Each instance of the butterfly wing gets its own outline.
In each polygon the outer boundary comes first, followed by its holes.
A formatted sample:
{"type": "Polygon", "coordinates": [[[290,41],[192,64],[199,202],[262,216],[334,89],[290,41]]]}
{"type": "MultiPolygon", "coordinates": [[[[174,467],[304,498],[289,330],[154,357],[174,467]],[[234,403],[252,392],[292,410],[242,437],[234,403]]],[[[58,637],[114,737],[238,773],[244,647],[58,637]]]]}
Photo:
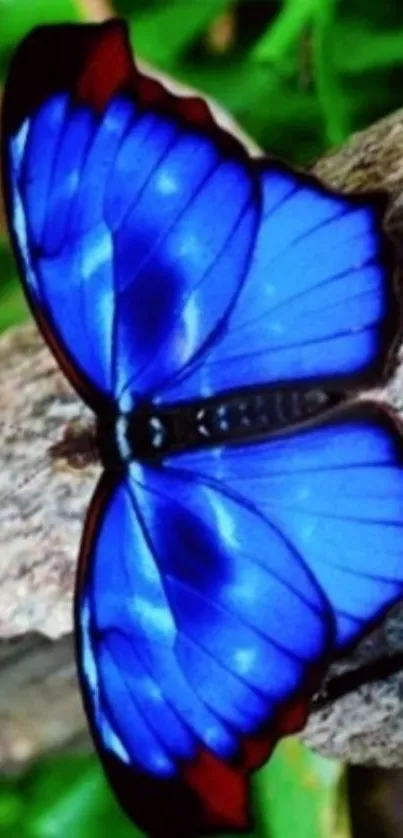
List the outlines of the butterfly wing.
{"type": "Polygon", "coordinates": [[[135,465],[126,479],[111,486],[109,478],[104,478],[90,511],[82,558],[82,574],[77,593],[78,660],[85,701],[98,749],[118,794],[132,818],[154,838],[165,836],[168,822],[174,836],[193,836],[247,826],[248,772],[267,758],[278,737],[303,725],[310,696],[322,673],[323,660],[332,639],[332,622],[325,598],[289,540],[248,500],[173,469],[167,473],[135,465]]]}
{"type": "Polygon", "coordinates": [[[67,375],[90,404],[100,411],[99,393],[117,399],[126,410],[135,393],[149,394],[199,354],[218,329],[242,287],[259,217],[259,189],[248,169],[248,158],[239,145],[217,129],[201,100],[175,100],[176,108],[169,110],[170,96],[159,84],[160,106],[149,104],[150,88],[131,63],[129,46],[123,25],[113,22],[101,27],[62,27],[52,31],[37,29],[19,49],[11,70],[4,103],[4,166],[10,226],[26,292],[33,311],[67,375]],[[25,78],[36,71],[25,96],[25,78]],[[66,63],[66,46],[76,59],[66,63]]]}
{"type": "Polygon", "coordinates": [[[202,483],[218,485],[224,491],[229,491],[255,504],[259,510],[286,539],[309,568],[329,601],[334,615],[336,630],[335,647],[340,649],[357,640],[403,593],[403,490],[402,445],[394,420],[380,407],[362,402],[359,406],[334,411],[333,415],[307,429],[274,438],[269,441],[242,447],[232,446],[183,454],[170,460],[170,468],[184,470],[202,483]]]}
{"type": "Polygon", "coordinates": [[[118,398],[123,409],[129,408],[138,393],[151,395],[162,402],[179,401],[242,386],[276,381],[332,379],[343,385],[373,383],[385,365],[397,324],[397,308],[391,281],[391,246],[382,229],[383,200],[378,196],[352,197],[336,195],[313,179],[268,160],[251,160],[241,146],[216,125],[202,100],[178,98],[134,69],[124,26],[114,20],[102,26],[61,27],[37,30],[25,41],[13,63],[3,107],[4,163],[8,217],[26,291],[36,318],[66,373],[86,400],[99,411],[101,393],[118,398]]]}
{"type": "Polygon", "coordinates": [[[314,427],[257,444],[237,445],[179,455],[165,461],[163,470],[134,465],[125,481],[111,485],[105,477],[90,511],[82,557],[82,574],[77,593],[78,662],[86,706],[100,755],[117,793],[131,817],[155,838],[162,838],[168,821],[178,838],[247,827],[249,772],[266,760],[277,738],[303,725],[311,695],[319,683],[325,657],[356,641],[403,593],[403,478],[401,446],[393,420],[380,408],[365,404],[336,411],[314,427]]]}
{"type": "Polygon", "coordinates": [[[382,227],[385,203],[380,195],[352,196],[334,194],[312,177],[295,172],[278,162],[258,161],[254,164],[259,174],[262,204],[261,218],[247,277],[236,303],[223,324],[219,335],[208,353],[179,377],[168,383],[161,396],[161,401],[174,401],[196,397],[201,393],[207,396],[227,389],[274,382],[300,382],[314,379],[340,386],[368,386],[379,382],[398,328],[398,309],[392,285],[393,248],[382,227]]]}
{"type": "MultiPolygon", "coordinates": [[[[374,381],[384,365],[396,320],[388,251],[375,198],[344,199],[275,163],[253,161],[216,126],[200,100],[179,100],[140,75],[131,65],[129,46],[122,26],[114,21],[98,28],[38,30],[24,43],[13,64],[3,107],[3,154],[7,209],[14,244],[32,311],[67,375],[89,404],[99,412],[112,397],[126,410],[139,392],[168,402],[262,382],[316,379],[355,383],[374,381]]],[[[159,838],[171,818],[178,836],[246,825],[247,772],[267,758],[275,738],[302,722],[323,654],[354,640],[401,592],[400,544],[402,512],[400,454],[387,418],[363,413],[265,444],[185,455],[168,463],[165,474],[136,467],[126,482],[115,484],[105,477],[91,510],[84,547],[83,578],[77,595],[78,657],[87,708],[101,756],[128,810],[159,838]],[[381,575],[373,559],[385,553],[381,575]]]]}

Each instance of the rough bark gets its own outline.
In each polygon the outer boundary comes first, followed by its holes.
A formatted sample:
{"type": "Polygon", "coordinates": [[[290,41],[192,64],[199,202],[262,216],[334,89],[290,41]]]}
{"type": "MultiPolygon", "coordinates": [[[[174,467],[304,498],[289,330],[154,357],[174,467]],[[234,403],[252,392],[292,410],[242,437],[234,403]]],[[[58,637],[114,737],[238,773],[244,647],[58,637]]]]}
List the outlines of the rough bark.
{"type": "MultiPolygon", "coordinates": [[[[54,361],[32,324],[7,332],[0,340],[0,633],[0,766],[16,766],[45,751],[68,747],[84,738],[86,729],[75,678],[72,647],[72,599],[76,561],[83,518],[100,469],[94,466],[76,474],[56,467],[47,454],[50,444],[60,438],[65,422],[87,413],[57,369],[54,361]]],[[[304,738],[325,754],[344,757],[352,762],[370,762],[385,766],[403,767],[403,715],[400,711],[403,673],[371,680],[339,700],[332,700],[332,678],[374,660],[390,661],[390,655],[403,654],[403,610],[398,610],[346,660],[333,664],[328,696],[322,697],[314,706],[304,738]]],[[[314,167],[323,180],[339,189],[360,190],[384,187],[391,197],[388,227],[396,233],[402,228],[403,168],[403,109],[352,138],[344,148],[329,154],[314,167]]],[[[388,386],[386,398],[403,411],[401,377],[399,370],[388,386]]]]}

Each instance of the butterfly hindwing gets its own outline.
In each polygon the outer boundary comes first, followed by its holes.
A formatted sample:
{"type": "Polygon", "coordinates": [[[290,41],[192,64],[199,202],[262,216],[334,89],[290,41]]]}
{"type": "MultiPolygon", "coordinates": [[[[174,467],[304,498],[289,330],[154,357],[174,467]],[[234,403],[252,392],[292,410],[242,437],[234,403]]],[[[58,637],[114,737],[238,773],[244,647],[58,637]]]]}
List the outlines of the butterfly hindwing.
{"type": "Polygon", "coordinates": [[[227,446],[179,455],[166,459],[164,471],[134,464],[127,478],[94,500],[83,550],[81,583],[77,591],[78,661],[87,709],[101,757],[123,803],[132,818],[157,838],[163,837],[166,819],[186,810],[186,823],[173,821],[178,836],[244,828],[248,822],[248,773],[266,760],[277,738],[303,725],[310,695],[318,684],[325,659],[358,639],[403,592],[401,545],[403,510],[403,477],[400,446],[393,420],[380,408],[364,403],[352,408],[337,410],[317,425],[259,443],[227,446]]]}
{"type": "Polygon", "coordinates": [[[358,639],[388,607],[402,595],[403,587],[403,480],[401,444],[395,422],[382,408],[364,402],[359,405],[334,411],[332,415],[311,427],[259,443],[184,454],[171,459],[171,468],[184,470],[203,483],[213,481],[223,488],[250,500],[293,546],[322,588],[332,608],[336,622],[336,645],[340,648],[358,639]]]}
{"type": "MultiPolygon", "coordinates": [[[[86,567],[78,592],[77,617],[80,627],[79,666],[96,740],[102,756],[153,778],[157,797],[172,787],[181,788],[185,799],[196,797],[199,822],[195,830],[246,825],[247,772],[267,757],[285,724],[292,728],[291,714],[281,723],[282,708],[293,702],[298,706],[295,725],[301,725],[307,710],[308,693],[319,678],[332,635],[332,621],[325,598],[287,538],[254,508],[222,489],[196,481],[185,473],[160,473],[138,466],[132,468],[128,479],[118,484],[100,509],[96,532],[84,560],[86,567]],[[225,785],[209,791],[203,764],[207,761],[224,783],[227,772],[238,789],[237,806],[229,805],[225,785]],[[257,759],[250,747],[254,739],[259,746],[257,759]],[[234,824],[235,814],[242,812],[241,822],[234,824]]],[[[141,806],[132,816],[149,828],[152,812],[141,813],[141,806]]]]}

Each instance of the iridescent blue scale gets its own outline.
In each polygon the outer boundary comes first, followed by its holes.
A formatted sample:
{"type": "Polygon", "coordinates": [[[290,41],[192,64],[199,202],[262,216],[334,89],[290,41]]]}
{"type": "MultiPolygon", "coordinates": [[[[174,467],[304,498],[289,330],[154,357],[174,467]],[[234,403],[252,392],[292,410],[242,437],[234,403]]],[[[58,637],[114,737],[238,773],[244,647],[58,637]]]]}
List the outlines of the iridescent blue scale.
{"type": "Polygon", "coordinates": [[[403,479],[401,441],[391,412],[358,394],[383,380],[396,332],[398,309],[392,286],[393,248],[383,229],[384,200],[378,195],[350,196],[334,193],[314,178],[269,158],[254,159],[216,123],[202,100],[176,97],[134,69],[124,26],[114,20],[103,25],[38,29],[23,43],[13,62],[4,98],[2,160],[10,231],[26,295],[40,328],[68,378],[96,415],[99,452],[105,469],[86,519],[76,594],[77,661],[84,701],[97,749],[124,808],[152,838],[179,838],[245,829],[248,821],[247,795],[250,772],[267,759],[277,739],[301,726],[329,659],[362,636],[403,593],[403,479]]]}

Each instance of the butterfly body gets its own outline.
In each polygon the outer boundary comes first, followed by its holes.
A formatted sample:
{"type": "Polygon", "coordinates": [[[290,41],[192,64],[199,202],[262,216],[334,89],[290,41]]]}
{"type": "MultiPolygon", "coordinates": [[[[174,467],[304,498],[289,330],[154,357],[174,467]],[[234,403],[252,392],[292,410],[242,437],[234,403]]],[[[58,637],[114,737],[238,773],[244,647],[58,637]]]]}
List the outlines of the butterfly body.
{"type": "Polygon", "coordinates": [[[102,417],[98,419],[96,435],[100,458],[106,467],[113,470],[133,461],[147,462],[160,461],[165,457],[183,451],[239,442],[255,442],[267,438],[273,434],[291,430],[294,426],[320,416],[324,411],[338,404],[342,396],[318,388],[305,390],[289,387],[274,387],[254,390],[250,389],[233,394],[223,394],[209,400],[162,406],[144,401],[137,404],[132,410],[110,417],[102,417]]]}
{"type": "Polygon", "coordinates": [[[349,196],[334,193],[314,178],[269,158],[251,159],[243,147],[218,126],[201,99],[176,97],[135,69],[124,25],[112,20],[104,25],[38,29],[23,43],[12,64],[3,104],[2,154],[7,218],[25,292],[38,325],[68,379],[96,415],[95,435],[67,434],[52,454],[75,454],[82,464],[98,453],[105,469],[86,517],[75,596],[76,656],[84,704],[97,750],[125,811],[153,838],[187,838],[249,828],[249,775],[267,759],[278,739],[301,728],[329,660],[356,642],[403,594],[403,450],[393,412],[354,395],[383,381],[395,358],[399,312],[393,285],[394,249],[382,226],[386,200],[381,195],[349,196]]]}

